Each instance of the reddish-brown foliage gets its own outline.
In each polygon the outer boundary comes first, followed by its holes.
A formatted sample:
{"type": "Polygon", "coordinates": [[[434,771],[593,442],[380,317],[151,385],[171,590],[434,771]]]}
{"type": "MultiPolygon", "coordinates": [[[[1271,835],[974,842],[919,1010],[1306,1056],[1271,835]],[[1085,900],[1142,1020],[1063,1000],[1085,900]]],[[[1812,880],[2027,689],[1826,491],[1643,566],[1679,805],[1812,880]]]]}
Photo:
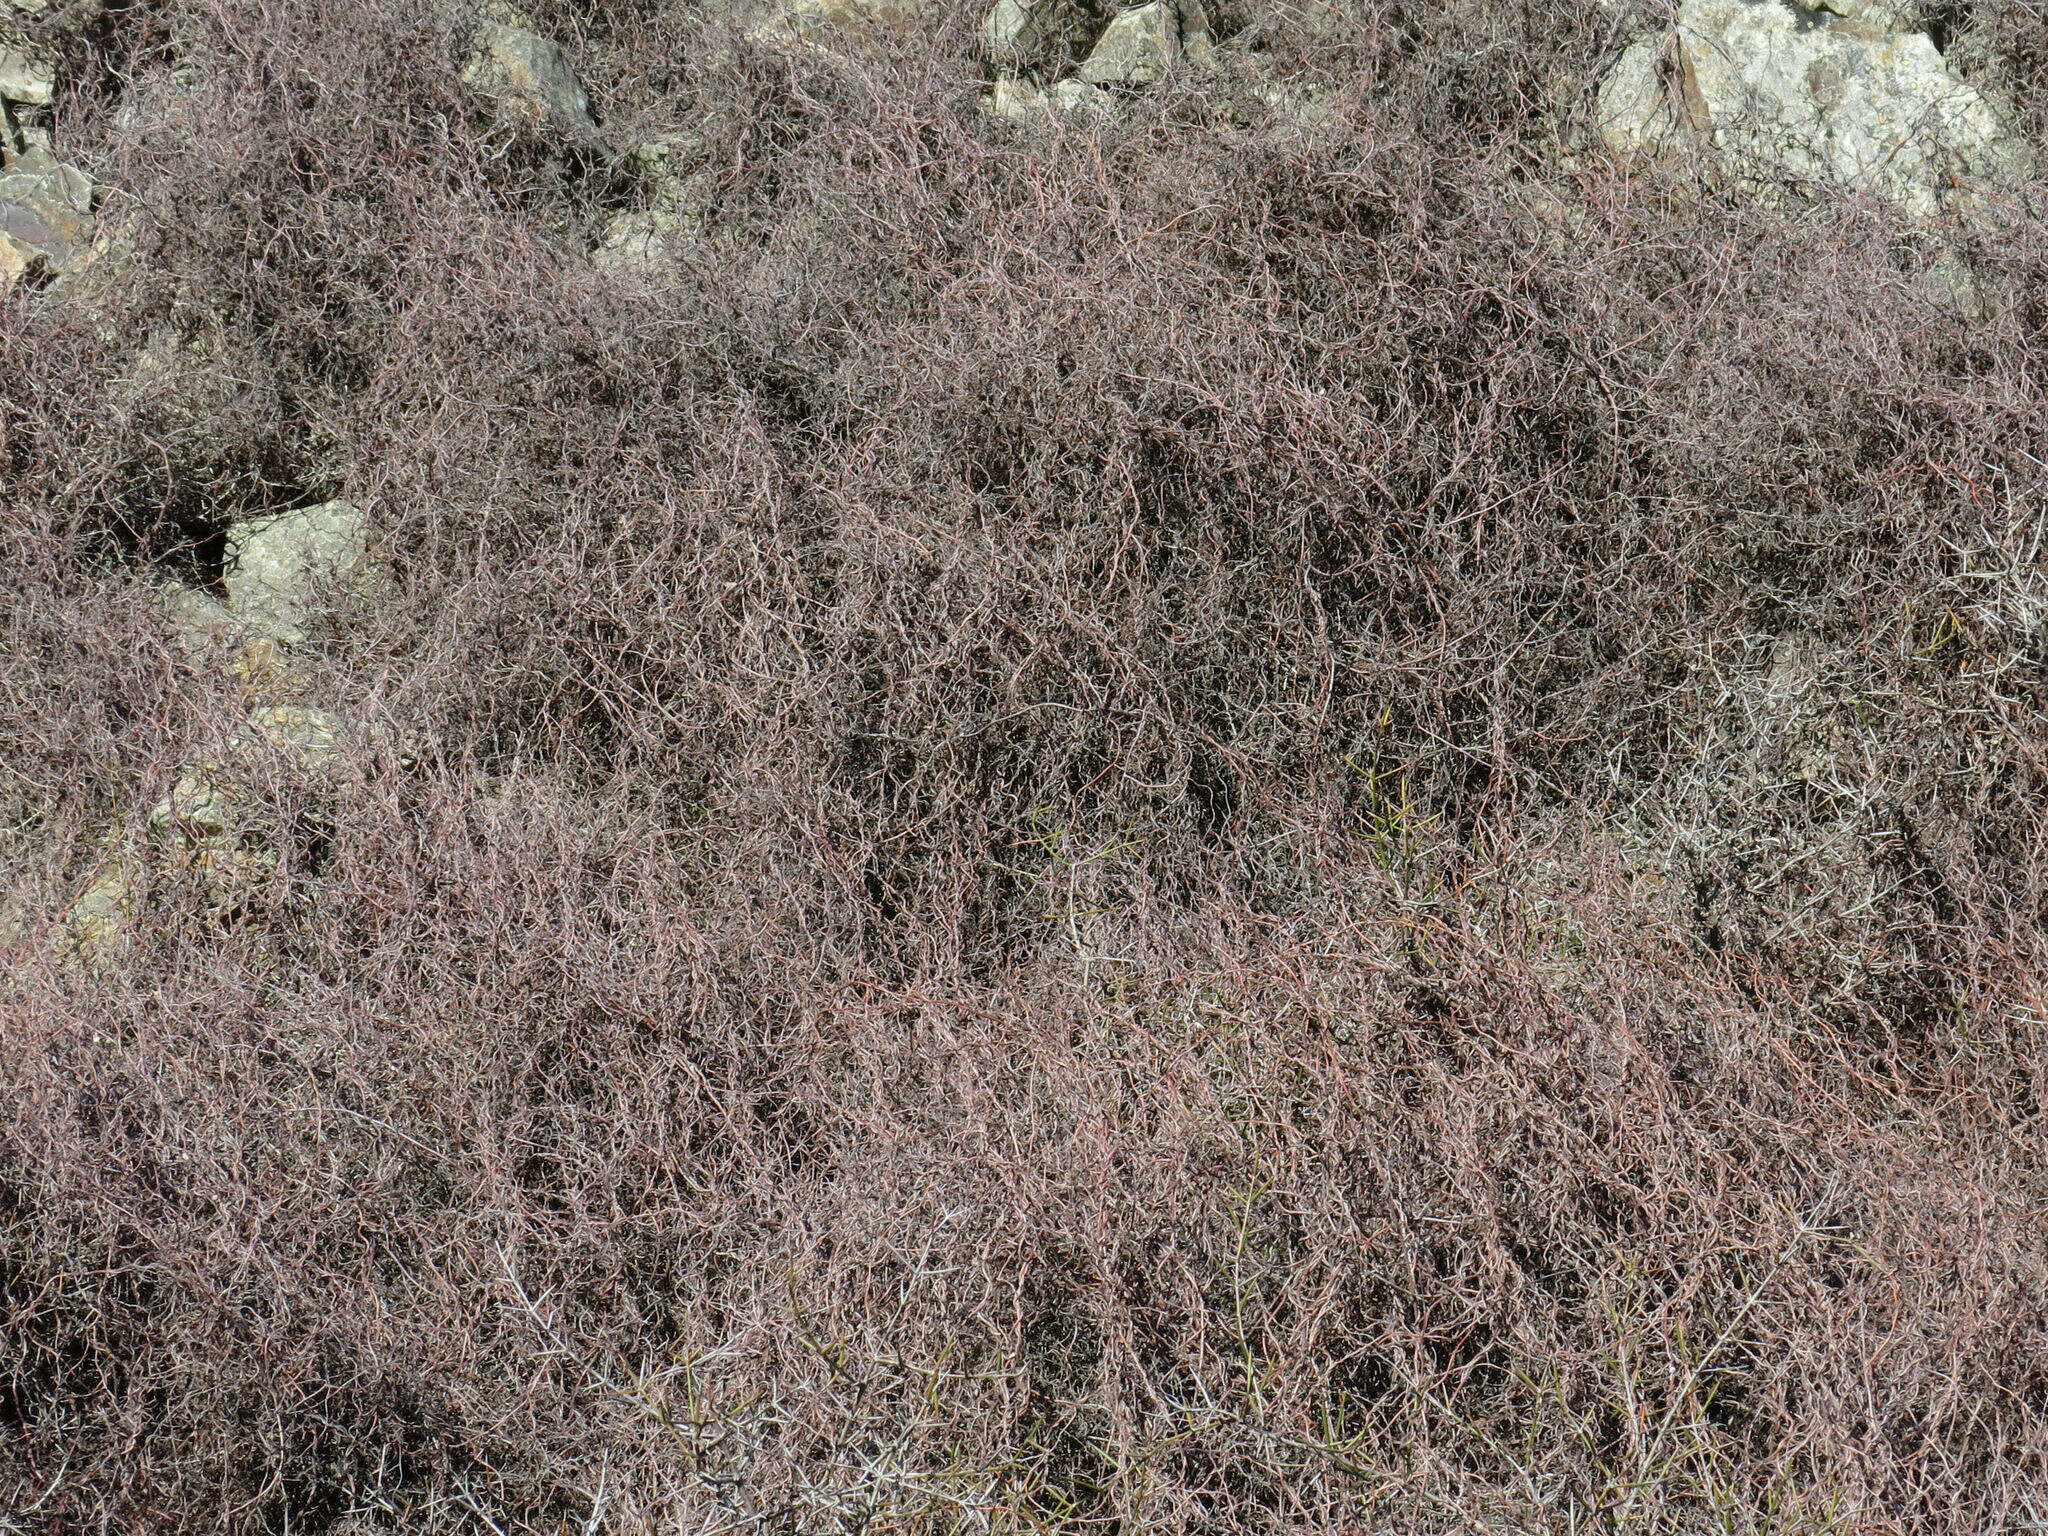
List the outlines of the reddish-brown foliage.
{"type": "MultiPolygon", "coordinates": [[[[422,8],[354,0],[186,0],[108,10],[74,35],[62,140],[138,223],[128,280],[92,298],[21,294],[0,313],[7,550],[1,582],[0,1503],[22,1531],[2023,1530],[2048,1517],[2048,966],[2043,965],[2047,240],[2027,203],[1966,241],[1997,312],[1974,320],[1919,277],[1931,248],[1881,209],[1825,195],[1774,210],[1558,153],[1623,33],[1599,4],[1370,4],[1270,31],[1335,91],[1320,126],[1286,132],[1169,82],[1113,123],[1022,135],[983,119],[967,9],[856,60],[758,49],[681,2],[549,8],[619,146],[688,127],[711,215],[661,282],[597,274],[580,253],[641,191],[622,168],[508,139],[462,91],[450,25],[422,8]],[[384,731],[234,922],[167,887],[100,972],[56,957],[67,903],[237,702],[231,681],[185,668],[145,597],[162,570],[202,580],[232,517],[344,494],[371,505],[396,586],[324,630],[302,660],[314,697],[384,731]],[[178,333],[207,366],[152,374],[137,358],[178,333]]],[[[2038,5],[1988,0],[1947,21],[2037,130],[2044,97],[2038,5]]]]}

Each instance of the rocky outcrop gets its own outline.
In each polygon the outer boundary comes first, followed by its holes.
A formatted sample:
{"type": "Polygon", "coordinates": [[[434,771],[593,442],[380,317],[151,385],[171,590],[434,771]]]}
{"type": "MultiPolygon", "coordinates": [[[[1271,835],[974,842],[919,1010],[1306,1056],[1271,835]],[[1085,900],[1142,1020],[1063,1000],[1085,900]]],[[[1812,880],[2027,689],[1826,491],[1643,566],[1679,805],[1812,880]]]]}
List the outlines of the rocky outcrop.
{"type": "Polygon", "coordinates": [[[101,962],[114,955],[143,905],[162,887],[195,890],[209,911],[224,917],[280,870],[293,829],[291,812],[324,803],[332,788],[332,777],[357,731],[341,717],[304,706],[260,706],[236,726],[221,750],[182,768],[171,790],[150,809],[140,848],[110,843],[100,866],[67,913],[69,947],[89,962],[101,962]]]}
{"type": "Polygon", "coordinates": [[[1923,31],[1923,20],[1920,7],[1915,0],[1816,0],[1815,9],[1846,20],[1865,22],[1888,31],[1923,31]]]}
{"type": "Polygon", "coordinates": [[[1053,42],[1052,0],[999,0],[985,19],[982,29],[983,49],[988,58],[1000,67],[1017,68],[1036,61],[1053,42]]]}
{"type": "Polygon", "coordinates": [[[1969,206],[2025,164],[2025,153],[1987,98],[1952,72],[1926,33],[1897,29],[1906,10],[1883,0],[1834,0],[1830,9],[1812,9],[1788,0],[1683,0],[1671,30],[1629,47],[1605,77],[1597,99],[1601,131],[1609,146],[1627,155],[1659,158],[1703,150],[1748,186],[1829,183],[1880,196],[1919,217],[1969,206]]]}
{"type": "Polygon", "coordinates": [[[90,962],[100,962],[111,956],[131,928],[139,904],[146,894],[146,877],[142,862],[134,851],[111,841],[97,870],[67,912],[66,932],[69,948],[90,962]]]}
{"type": "Polygon", "coordinates": [[[1003,76],[997,79],[984,101],[984,108],[994,117],[1015,122],[1024,122],[1051,112],[1066,114],[1094,114],[1106,111],[1110,105],[1110,97],[1098,87],[1077,77],[1071,77],[1045,89],[1019,77],[1003,76]]]}
{"type": "Polygon", "coordinates": [[[1671,40],[1661,34],[1632,42],[1601,79],[1596,100],[1596,119],[1602,138],[1611,149],[1626,156],[1658,161],[1681,148],[1686,141],[1671,90],[1673,71],[1671,40]]]}
{"type": "MultiPolygon", "coordinates": [[[[59,94],[59,69],[44,34],[50,21],[48,0],[0,0],[0,162],[11,167],[18,157],[53,154],[49,117],[59,94]]],[[[0,240],[0,297],[26,273],[39,267],[48,275],[53,267],[48,253],[23,254],[20,240],[0,240]]]]}
{"type": "Polygon", "coordinates": [[[146,826],[156,847],[200,860],[201,873],[231,866],[238,872],[275,866],[277,834],[272,791],[286,783],[301,790],[322,788],[352,732],[349,724],[334,714],[300,705],[258,706],[234,729],[224,751],[184,768],[170,792],[151,809],[146,826]]]}
{"type": "Polygon", "coordinates": [[[22,5],[12,0],[0,0],[0,153],[13,156],[32,148],[49,148],[48,135],[40,117],[56,100],[57,72],[52,58],[35,42],[25,24],[41,6],[22,5]]]}

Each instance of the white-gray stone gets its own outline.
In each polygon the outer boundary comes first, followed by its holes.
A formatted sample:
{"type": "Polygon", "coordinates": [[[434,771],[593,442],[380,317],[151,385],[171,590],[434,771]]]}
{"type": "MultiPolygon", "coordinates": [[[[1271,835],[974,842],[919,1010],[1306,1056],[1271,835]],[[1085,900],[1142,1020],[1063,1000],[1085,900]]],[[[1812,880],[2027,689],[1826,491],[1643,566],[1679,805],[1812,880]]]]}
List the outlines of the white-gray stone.
{"type": "Polygon", "coordinates": [[[1889,31],[1913,31],[1922,30],[1918,7],[1910,0],[1816,0],[1816,7],[1844,19],[1866,22],[1889,31]]]}
{"type": "Polygon", "coordinates": [[[349,723],[337,714],[304,705],[276,704],[253,708],[247,720],[237,727],[232,741],[237,749],[281,756],[314,776],[324,775],[333,767],[344,746],[356,733],[349,723]]]}
{"type": "Polygon", "coordinates": [[[0,296],[4,296],[21,277],[36,269],[57,276],[78,268],[91,257],[96,226],[92,210],[93,184],[82,172],[53,158],[46,150],[35,148],[20,155],[0,175],[0,296]]]}
{"type": "Polygon", "coordinates": [[[301,642],[324,597],[366,573],[368,560],[368,520],[362,508],[344,500],[235,523],[229,530],[225,585],[230,613],[237,624],[287,646],[301,642]]]}
{"type": "Polygon", "coordinates": [[[1201,0],[1174,0],[1177,17],[1179,46],[1182,57],[1191,65],[1202,68],[1213,60],[1213,47],[1206,10],[1201,0]]]}
{"type": "Polygon", "coordinates": [[[164,580],[152,593],[152,606],[167,624],[176,647],[189,659],[201,656],[232,631],[233,620],[225,605],[207,593],[178,581],[164,580]]]}
{"type": "Polygon", "coordinates": [[[993,116],[1007,121],[1022,122],[1044,113],[1047,103],[1044,91],[1030,82],[1002,74],[995,81],[983,101],[984,110],[993,116]]]}
{"type": "Polygon", "coordinates": [[[131,851],[110,845],[107,858],[68,910],[66,926],[69,947],[87,962],[97,964],[107,960],[130,930],[143,887],[141,863],[131,851]]]}
{"type": "Polygon", "coordinates": [[[1740,180],[1759,187],[1784,181],[1835,184],[1881,197],[1920,217],[1971,205],[1986,188],[2026,167],[2029,155],[1982,93],[1954,75],[1925,33],[1892,29],[1903,8],[1876,0],[1837,0],[1854,17],[1777,0],[1683,0],[1671,32],[1628,48],[1603,82],[1599,95],[1600,129],[1610,145],[1626,152],[1661,154],[1689,143],[1710,151],[1740,180]]]}
{"type": "Polygon", "coordinates": [[[1110,100],[1101,89],[1078,78],[1068,78],[1045,90],[1025,80],[1004,76],[997,79],[982,103],[990,115],[1010,122],[1025,123],[1048,120],[1053,114],[1099,114],[1109,110],[1110,100]]]}
{"type": "Polygon", "coordinates": [[[0,45],[0,99],[31,106],[48,106],[54,102],[56,81],[54,68],[48,61],[17,48],[0,45]]]}
{"type": "Polygon", "coordinates": [[[1685,105],[1692,125],[1737,160],[1762,161],[1799,179],[1834,182],[1884,197],[1919,215],[1933,214],[1948,193],[2015,170],[2017,147],[1988,100],[1951,74],[1931,40],[1923,33],[1880,31],[1858,22],[1816,25],[1780,0],[1685,0],[1677,27],[1685,105]]]}
{"type": "Polygon", "coordinates": [[[1153,0],[1118,14],[1105,29],[1078,74],[1087,84],[1140,84],[1157,80],[1180,59],[1180,22],[1173,0],[1153,0]]]}
{"type": "Polygon", "coordinates": [[[1674,148],[1679,141],[1680,124],[1663,73],[1669,64],[1670,42],[1666,35],[1642,38],[1629,46],[1601,80],[1596,101],[1596,121],[1603,140],[1617,153],[1655,158],[1674,148]]]}
{"type": "Polygon", "coordinates": [[[520,26],[490,20],[478,29],[475,47],[463,70],[464,82],[496,103],[501,119],[518,128],[541,133],[553,132],[578,143],[595,143],[599,137],[588,94],[556,43],[520,26]]]}
{"type": "Polygon", "coordinates": [[[694,134],[677,134],[648,141],[628,152],[621,162],[634,172],[646,192],[646,207],[617,213],[609,219],[593,258],[603,271],[659,275],[672,247],[701,237],[716,189],[709,171],[685,169],[703,154],[702,140],[694,134]]]}
{"type": "Polygon", "coordinates": [[[982,38],[985,54],[1000,65],[1015,65],[1035,57],[1047,44],[1047,19],[1051,8],[1050,0],[998,0],[983,23],[982,38]]]}
{"type": "Polygon", "coordinates": [[[825,49],[839,41],[879,29],[895,29],[910,21],[929,4],[929,0],[791,0],[748,35],[757,42],[825,49]]]}
{"type": "Polygon", "coordinates": [[[170,792],[150,810],[147,827],[152,840],[169,845],[192,848],[223,846],[236,839],[251,819],[241,797],[221,776],[218,768],[194,765],[183,769],[170,792]]]}
{"type": "Polygon", "coordinates": [[[651,210],[616,213],[608,222],[594,257],[597,267],[602,271],[651,273],[660,267],[668,238],[678,229],[676,220],[651,210]]]}
{"type": "Polygon", "coordinates": [[[279,819],[273,791],[284,781],[323,791],[332,785],[331,773],[352,730],[346,721],[325,711],[301,705],[260,706],[235,728],[225,752],[184,766],[172,788],[149,812],[147,827],[150,844],[210,885],[268,874],[276,868],[279,819]]]}
{"type": "Polygon", "coordinates": [[[1080,78],[1069,78],[1054,85],[1046,94],[1046,99],[1055,110],[1068,113],[1098,114],[1108,111],[1110,104],[1109,98],[1096,86],[1080,78]]]}

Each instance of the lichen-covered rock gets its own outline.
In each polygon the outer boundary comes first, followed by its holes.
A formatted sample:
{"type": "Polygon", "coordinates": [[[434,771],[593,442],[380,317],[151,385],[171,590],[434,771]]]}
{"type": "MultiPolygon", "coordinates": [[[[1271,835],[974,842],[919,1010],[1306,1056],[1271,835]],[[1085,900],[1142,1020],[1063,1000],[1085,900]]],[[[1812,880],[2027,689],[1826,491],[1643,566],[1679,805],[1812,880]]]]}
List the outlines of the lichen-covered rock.
{"type": "Polygon", "coordinates": [[[305,681],[293,664],[292,650],[304,640],[313,622],[343,593],[374,591],[385,575],[369,556],[367,514],[353,502],[334,502],[246,519],[226,529],[226,563],[217,591],[165,577],[150,599],[182,659],[195,667],[225,666],[256,698],[296,698],[305,681]]]}
{"type": "Polygon", "coordinates": [[[21,278],[36,271],[56,277],[79,268],[91,257],[96,227],[92,181],[74,167],[58,161],[42,149],[32,149],[16,157],[0,174],[0,296],[10,290],[21,278]]]}
{"type": "Polygon", "coordinates": [[[556,43],[522,26],[491,20],[478,29],[473,50],[463,70],[463,82],[495,103],[501,120],[511,126],[532,133],[559,135],[576,144],[593,144],[600,138],[586,90],[556,43]]]}
{"type": "Polygon", "coordinates": [[[617,214],[608,221],[594,258],[599,270],[611,272],[633,271],[648,272],[659,268],[669,240],[678,230],[678,221],[652,209],[617,214]]]}
{"type": "Polygon", "coordinates": [[[1636,43],[1616,62],[1599,90],[1600,129],[1610,145],[1625,152],[1660,155],[1688,144],[1709,150],[1740,180],[1759,186],[1785,181],[1834,184],[1877,195],[1920,217],[1971,205],[1987,187],[2025,167],[2027,153],[1983,94],[1954,74],[1925,33],[1893,29],[1905,9],[1875,0],[1839,0],[1823,11],[1779,0],[1683,0],[1670,33],[1636,43]]]}
{"type": "Polygon", "coordinates": [[[184,881],[196,886],[206,907],[214,911],[233,905],[252,885],[275,874],[280,864],[280,824],[275,808],[247,775],[237,773],[238,764],[229,761],[186,767],[170,793],[152,809],[148,821],[148,837],[157,854],[157,870],[172,890],[184,881]]]}
{"type": "Polygon", "coordinates": [[[997,78],[983,100],[984,111],[999,119],[1012,122],[1023,122],[1046,111],[1047,104],[1044,91],[1030,82],[1006,75],[997,78]]]}
{"type": "Polygon", "coordinates": [[[1097,87],[1079,78],[1070,78],[1055,84],[1046,94],[1047,101],[1055,110],[1068,113],[1099,114],[1108,110],[1110,105],[1109,98],[1097,87]]]}
{"type": "Polygon", "coordinates": [[[1816,8],[1847,20],[1863,21],[1890,31],[1914,31],[1923,28],[1918,6],[1910,0],[1816,0],[1816,8]]]}
{"type": "Polygon", "coordinates": [[[66,915],[67,944],[90,964],[108,959],[131,928],[143,904],[181,890],[195,893],[214,916],[233,911],[277,873],[306,829],[298,819],[310,807],[323,816],[345,748],[365,735],[363,727],[338,715],[302,705],[272,705],[255,708],[232,730],[224,749],[183,766],[170,791],[151,808],[146,820],[146,851],[109,840],[106,858],[66,915]]]}
{"type": "Polygon", "coordinates": [[[324,597],[366,572],[368,561],[368,519],[363,509],[348,501],[335,501],[237,523],[228,530],[226,570],[223,579],[229,612],[238,626],[287,646],[301,642],[324,597]]]}
{"type": "MultiPolygon", "coordinates": [[[[1046,111],[1103,113],[1113,105],[1118,93],[1107,88],[1148,85],[1183,63],[1207,70],[1222,61],[1212,41],[1204,0],[1152,0],[1115,12],[1103,26],[1095,8],[1065,0],[998,0],[982,24],[983,49],[1000,71],[983,103],[990,115],[1017,122],[1045,116],[1046,111]],[[1066,78],[1046,84],[1046,72],[1059,56],[1093,38],[1079,69],[1066,78]]],[[[1214,70],[1217,79],[1229,71],[1214,70]]]]}
{"type": "Polygon", "coordinates": [[[1078,73],[1081,80],[1090,84],[1141,84],[1157,80],[1181,58],[1179,15],[1172,0],[1153,0],[1118,14],[1104,31],[1078,73]]]}
{"type": "Polygon", "coordinates": [[[244,799],[215,765],[185,767],[169,793],[150,810],[147,829],[155,842],[192,848],[222,846],[238,837],[246,826],[254,827],[244,799]]]}
{"type": "Polygon", "coordinates": [[[1201,0],[1173,0],[1176,16],[1181,56],[1190,64],[1199,68],[1210,63],[1213,56],[1213,46],[1207,12],[1201,0]]]}
{"type": "Polygon", "coordinates": [[[185,766],[171,790],[152,809],[147,820],[148,838],[172,873],[196,877],[216,900],[227,890],[277,871],[288,830],[279,792],[289,786],[293,794],[322,801],[331,790],[333,772],[353,731],[348,721],[326,711],[299,705],[273,705],[256,708],[234,729],[224,753],[185,766]]]}

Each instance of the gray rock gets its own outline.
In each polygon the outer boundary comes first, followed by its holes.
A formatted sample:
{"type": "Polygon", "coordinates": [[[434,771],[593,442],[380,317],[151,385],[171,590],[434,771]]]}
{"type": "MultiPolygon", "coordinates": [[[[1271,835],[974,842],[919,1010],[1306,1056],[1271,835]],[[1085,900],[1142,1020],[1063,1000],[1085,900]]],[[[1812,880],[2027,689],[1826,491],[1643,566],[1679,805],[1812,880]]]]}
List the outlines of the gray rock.
{"type": "Polygon", "coordinates": [[[1213,56],[1213,46],[1206,9],[1200,0],[1174,0],[1177,17],[1180,51],[1188,63],[1199,68],[1209,64],[1213,56]]]}
{"type": "Polygon", "coordinates": [[[77,269],[91,258],[96,225],[92,210],[93,184],[82,172],[53,158],[43,149],[33,149],[17,157],[0,175],[0,296],[32,270],[58,276],[77,269]]]}
{"type": "Polygon", "coordinates": [[[1902,8],[1869,0],[1836,0],[1854,18],[1774,0],[1683,0],[1671,33],[1628,49],[1600,88],[1600,128],[1610,145],[1625,152],[1661,155],[1688,144],[1708,150],[1742,182],[1761,187],[1785,180],[1841,185],[1881,197],[1920,217],[1972,206],[1987,187],[2026,168],[2029,155],[1984,95],[1952,73],[1926,34],[1888,29],[1902,8]]]}
{"type": "Polygon", "coordinates": [[[1069,78],[1054,85],[1046,94],[1046,99],[1054,109],[1065,113],[1099,114],[1107,111],[1111,105],[1110,100],[1100,88],[1080,78],[1069,78]]]}
{"type": "Polygon", "coordinates": [[[635,148],[622,158],[622,165],[634,172],[646,191],[646,207],[617,214],[610,219],[593,257],[601,271],[655,274],[661,270],[672,245],[692,241],[702,236],[713,194],[712,178],[704,171],[686,172],[683,167],[702,156],[703,144],[696,136],[684,134],[652,140],[635,148]]]}
{"type": "Polygon", "coordinates": [[[1816,8],[1848,20],[1863,21],[1890,31],[1916,31],[1923,29],[1918,7],[1909,0],[1816,0],[1816,8]]]}
{"type": "Polygon", "coordinates": [[[1037,57],[1050,43],[1050,0],[998,0],[984,21],[982,32],[983,47],[987,57],[999,64],[1014,66],[1037,57]]]}
{"type": "Polygon", "coordinates": [[[50,106],[55,98],[56,80],[54,66],[24,49],[0,45],[0,97],[8,101],[33,106],[50,106]]]}
{"type": "Polygon", "coordinates": [[[1331,101],[1319,85],[1282,79],[1266,85],[1259,91],[1259,98],[1272,114],[1276,126],[1295,131],[1311,129],[1328,120],[1331,112],[1331,101]]]}
{"type": "Polygon", "coordinates": [[[325,596],[368,571],[368,519],[361,508],[343,500],[237,523],[228,531],[228,557],[224,581],[230,614],[238,625],[287,647],[302,641],[325,596]]]}
{"type": "Polygon", "coordinates": [[[1929,257],[1914,277],[1914,288],[1921,298],[1932,306],[1967,321],[1981,322],[1993,318],[1997,310],[1992,293],[1965,259],[1952,249],[1942,248],[1929,257]]]}
{"type": "Polygon", "coordinates": [[[176,648],[189,659],[197,659],[233,630],[233,620],[225,605],[206,593],[177,581],[165,580],[151,594],[153,608],[167,625],[176,648]]]}
{"type": "Polygon", "coordinates": [[[1109,110],[1112,101],[1101,89],[1078,78],[1070,78],[1057,83],[1048,90],[1014,77],[998,77],[982,104],[990,115],[1009,122],[1024,123],[1048,120],[1052,114],[1100,114],[1109,110]]]}
{"type": "Polygon", "coordinates": [[[230,911],[279,871],[288,835],[278,790],[290,785],[299,804],[327,802],[346,747],[369,736],[368,728],[326,711],[292,703],[258,707],[233,729],[224,750],[183,766],[171,790],[150,809],[145,825],[150,858],[110,837],[100,869],[70,907],[65,925],[69,950],[95,966],[109,960],[132,927],[137,912],[154,894],[152,874],[165,878],[171,891],[184,884],[216,915],[230,911]]]}
{"type": "Polygon", "coordinates": [[[343,748],[356,734],[355,727],[338,715],[305,705],[277,704],[252,708],[248,719],[237,727],[232,741],[237,750],[279,756],[312,775],[324,778],[334,766],[343,748]]]}
{"type": "Polygon", "coordinates": [[[638,178],[658,188],[665,183],[673,183],[683,175],[684,167],[692,161],[701,160],[707,152],[703,135],[691,132],[676,132],[647,140],[628,150],[622,161],[638,178]]]}
{"type": "Polygon", "coordinates": [[[130,929],[144,886],[142,865],[132,852],[111,846],[107,859],[72,904],[65,919],[69,947],[80,957],[96,965],[109,959],[130,929]]]}
{"type": "Polygon", "coordinates": [[[928,7],[932,0],[792,0],[748,35],[757,42],[825,49],[839,41],[876,30],[900,27],[928,7]]]}
{"type": "MultiPolygon", "coordinates": [[[[280,784],[292,783],[323,798],[331,790],[333,770],[352,730],[342,718],[304,705],[273,705],[259,708],[235,728],[225,753],[184,767],[170,792],[152,808],[147,819],[148,839],[171,870],[197,879],[210,903],[215,905],[276,872],[279,865],[283,826],[275,796],[280,784]]],[[[126,921],[127,910],[108,911],[107,922],[126,921]]],[[[132,906],[135,886],[131,875],[122,894],[132,906]]],[[[112,909],[112,900],[103,896],[101,904],[112,909]]]]}
{"type": "Polygon", "coordinates": [[[557,134],[579,144],[596,143],[600,136],[587,93],[559,46],[525,27],[489,20],[479,28],[474,48],[463,70],[464,82],[496,104],[501,120],[522,131],[557,134]]]}
{"type": "Polygon", "coordinates": [[[1179,17],[1172,0],[1151,0],[1147,3],[1119,13],[1106,28],[1078,73],[1080,79],[1089,84],[1137,84],[1155,81],[1181,58],[1179,17]]]}
{"type": "Polygon", "coordinates": [[[983,105],[992,115],[1014,121],[1041,116],[1048,109],[1069,112],[1108,111],[1115,98],[1102,87],[1148,84],[1183,62],[1203,69],[1221,61],[1211,40],[1209,19],[1202,0],[1152,0],[1117,12],[1096,35],[1093,46],[1076,74],[1047,87],[1025,77],[1085,30],[1091,18],[1087,9],[1055,0],[996,0],[981,29],[984,51],[1001,71],[983,105]]]}
{"type": "Polygon", "coordinates": [[[1044,91],[1030,82],[1006,75],[1000,75],[983,99],[983,109],[992,116],[1006,121],[1022,122],[1044,113],[1048,107],[1044,91]]]}
{"type": "Polygon", "coordinates": [[[1685,0],[1677,30],[1684,106],[1689,122],[1727,155],[1777,166],[1799,179],[1836,182],[1883,196],[1916,214],[1932,214],[1949,194],[1972,182],[1995,179],[2018,168],[2018,146],[1985,97],[1952,75],[1927,35],[1915,32],[1886,32],[1854,20],[1816,26],[1779,0],[1685,0]]]}
{"type": "Polygon", "coordinates": [[[619,213],[609,220],[594,256],[595,263],[601,271],[651,273],[659,269],[667,249],[668,240],[678,229],[677,220],[652,210],[619,213]]]}
{"type": "Polygon", "coordinates": [[[193,849],[227,846],[254,824],[244,798],[216,765],[193,765],[182,770],[171,791],[149,812],[148,829],[153,842],[193,849]]]}
{"type": "Polygon", "coordinates": [[[1596,120],[1603,141],[1618,154],[1657,159],[1683,144],[1679,119],[1668,87],[1671,46],[1667,35],[1642,38],[1629,46],[1601,80],[1596,101],[1596,120]]]}

